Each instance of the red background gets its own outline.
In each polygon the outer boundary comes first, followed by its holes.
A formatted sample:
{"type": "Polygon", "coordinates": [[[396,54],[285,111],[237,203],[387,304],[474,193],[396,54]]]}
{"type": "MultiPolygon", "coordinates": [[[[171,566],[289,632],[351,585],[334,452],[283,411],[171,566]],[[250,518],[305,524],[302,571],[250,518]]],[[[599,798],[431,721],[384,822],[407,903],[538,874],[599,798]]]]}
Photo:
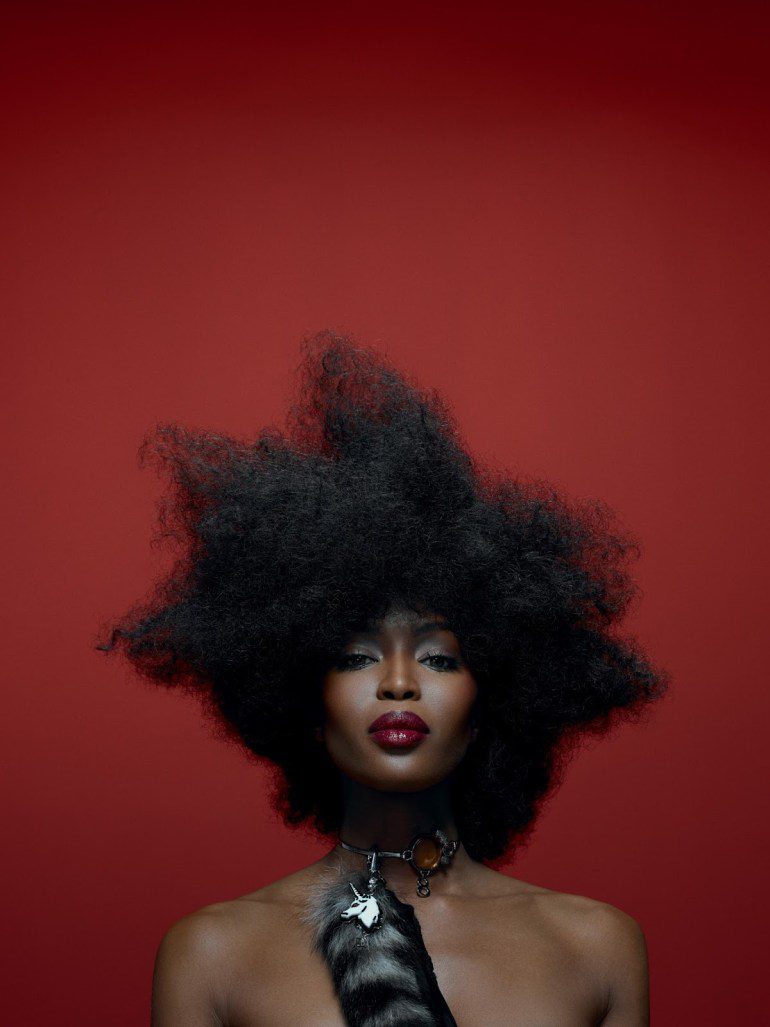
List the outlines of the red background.
{"type": "Polygon", "coordinates": [[[166,926],[187,911],[256,888],[319,857],[325,847],[276,823],[264,802],[265,773],[213,738],[194,704],[144,685],[91,648],[98,626],[142,595],[166,563],[149,543],[160,484],[134,462],[141,436],[159,420],[248,434],[283,415],[301,335],[328,326],[351,330],[450,398],[470,446],[498,464],[551,478],[575,495],[604,497],[644,542],[637,573],[644,593],[630,625],[673,677],[671,693],[646,726],[628,728],[580,754],[513,875],[617,904],[640,920],[650,948],[653,1023],[661,1025],[758,1023],[766,1011],[766,821],[760,800],[767,767],[767,455],[764,437],[768,255],[768,18],[750,4],[516,6],[391,4],[375,15],[363,5],[244,7],[222,4],[81,6],[37,3],[4,8],[2,191],[7,272],[4,478],[8,503],[2,739],[5,840],[1,870],[8,979],[0,999],[3,1023],[133,1025],[147,1022],[154,950],[166,926]]]}

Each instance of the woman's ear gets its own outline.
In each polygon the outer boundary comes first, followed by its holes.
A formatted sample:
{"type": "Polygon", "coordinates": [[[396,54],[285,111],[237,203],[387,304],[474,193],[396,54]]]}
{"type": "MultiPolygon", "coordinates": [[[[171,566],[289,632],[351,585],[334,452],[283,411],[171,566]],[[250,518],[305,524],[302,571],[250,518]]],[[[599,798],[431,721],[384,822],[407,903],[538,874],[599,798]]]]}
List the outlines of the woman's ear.
{"type": "Polygon", "coordinates": [[[321,726],[316,725],[314,731],[314,737],[316,742],[322,743],[324,739],[323,738],[323,732],[321,726]]]}

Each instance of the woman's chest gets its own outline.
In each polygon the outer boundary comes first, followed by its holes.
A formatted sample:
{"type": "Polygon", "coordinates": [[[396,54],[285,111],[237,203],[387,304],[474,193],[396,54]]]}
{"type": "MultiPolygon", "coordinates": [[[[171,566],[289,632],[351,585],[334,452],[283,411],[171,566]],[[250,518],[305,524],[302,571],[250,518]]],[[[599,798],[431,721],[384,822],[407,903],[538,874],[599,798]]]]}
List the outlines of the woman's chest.
{"type": "MultiPolygon", "coordinates": [[[[438,926],[424,928],[424,936],[441,989],[459,1027],[591,1027],[601,1021],[600,1000],[572,950],[551,938],[521,927],[503,932],[489,925],[455,934],[438,926]]],[[[275,936],[269,944],[253,952],[236,975],[230,994],[227,1027],[345,1027],[328,969],[322,958],[289,933],[275,936]]]]}

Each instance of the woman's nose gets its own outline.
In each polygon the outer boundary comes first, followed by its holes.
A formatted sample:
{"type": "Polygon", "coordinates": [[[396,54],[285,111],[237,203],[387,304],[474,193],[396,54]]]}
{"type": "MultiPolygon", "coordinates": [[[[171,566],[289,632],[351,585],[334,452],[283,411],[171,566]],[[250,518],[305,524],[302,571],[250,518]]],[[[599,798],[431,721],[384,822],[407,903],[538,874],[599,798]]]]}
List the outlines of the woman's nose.
{"type": "Polygon", "coordinates": [[[399,655],[388,658],[382,662],[384,673],[381,678],[378,689],[378,697],[385,699],[413,699],[419,697],[419,685],[415,673],[414,660],[406,656],[399,655]]]}

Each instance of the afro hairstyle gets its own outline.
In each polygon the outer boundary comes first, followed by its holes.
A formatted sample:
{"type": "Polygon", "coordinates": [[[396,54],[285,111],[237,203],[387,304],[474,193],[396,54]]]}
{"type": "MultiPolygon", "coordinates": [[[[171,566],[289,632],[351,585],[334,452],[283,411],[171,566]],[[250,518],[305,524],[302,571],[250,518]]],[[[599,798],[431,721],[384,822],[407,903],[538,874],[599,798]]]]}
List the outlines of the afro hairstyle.
{"type": "Polygon", "coordinates": [[[626,569],[640,549],[601,500],[570,500],[552,485],[483,468],[463,447],[450,411],[436,391],[421,389],[376,352],[327,330],[304,341],[297,396],[284,429],[265,428],[253,442],[165,424],[146,437],[139,454],[168,477],[169,488],[160,505],[161,536],[175,541],[175,565],[149,598],[104,630],[97,648],[121,652],[151,681],[197,694],[222,734],[264,763],[272,773],[272,805],[286,823],[330,836],[340,829],[342,808],[339,774],[324,747],[314,741],[314,726],[322,722],[320,682],[352,631],[397,605],[446,617],[478,685],[478,738],[452,776],[451,788],[456,823],[467,852],[476,860],[501,863],[528,837],[541,805],[559,784],[569,756],[587,735],[603,735],[621,719],[634,719],[667,689],[667,673],[654,669],[634,639],[617,630],[638,590],[626,569]]]}

